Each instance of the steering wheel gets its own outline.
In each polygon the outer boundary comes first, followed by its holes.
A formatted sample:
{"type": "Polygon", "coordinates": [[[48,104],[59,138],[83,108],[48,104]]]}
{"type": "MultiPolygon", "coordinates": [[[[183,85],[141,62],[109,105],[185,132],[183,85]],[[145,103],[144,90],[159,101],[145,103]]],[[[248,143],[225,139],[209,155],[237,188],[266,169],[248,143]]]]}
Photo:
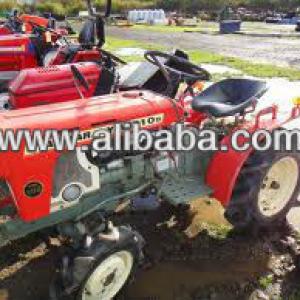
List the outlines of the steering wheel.
{"type": "Polygon", "coordinates": [[[175,73],[185,80],[191,81],[195,81],[202,80],[206,81],[211,79],[210,73],[203,68],[194,64],[186,59],[170,54],[159,51],[147,51],[144,56],[147,61],[152,64],[158,67],[170,85],[172,83],[171,74],[175,73]],[[165,59],[169,62],[173,62],[180,65],[184,71],[179,70],[174,67],[169,66],[162,62],[161,59],[165,59]]]}

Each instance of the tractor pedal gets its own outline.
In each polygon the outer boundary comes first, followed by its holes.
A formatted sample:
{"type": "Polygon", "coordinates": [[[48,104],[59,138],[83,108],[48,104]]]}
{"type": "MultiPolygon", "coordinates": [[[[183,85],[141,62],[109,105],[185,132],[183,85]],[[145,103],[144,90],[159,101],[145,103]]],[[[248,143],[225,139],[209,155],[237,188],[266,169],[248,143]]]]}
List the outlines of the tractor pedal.
{"type": "Polygon", "coordinates": [[[167,179],[161,188],[161,197],[172,204],[176,206],[182,204],[188,204],[194,200],[202,197],[211,195],[212,189],[210,188],[202,182],[201,183],[201,178],[197,177],[189,177],[185,178],[177,177],[173,177],[167,179]]]}

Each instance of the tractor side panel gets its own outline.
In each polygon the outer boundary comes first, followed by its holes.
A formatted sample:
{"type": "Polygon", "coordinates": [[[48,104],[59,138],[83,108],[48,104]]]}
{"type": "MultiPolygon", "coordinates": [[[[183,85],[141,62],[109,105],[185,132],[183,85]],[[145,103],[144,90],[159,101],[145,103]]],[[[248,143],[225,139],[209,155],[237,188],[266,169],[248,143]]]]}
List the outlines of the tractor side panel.
{"type": "Polygon", "coordinates": [[[7,162],[11,169],[5,177],[10,187],[13,198],[20,218],[26,221],[33,221],[50,214],[50,202],[52,191],[53,170],[54,170],[57,154],[58,153],[47,153],[31,156],[33,157],[21,157],[25,153],[16,153],[14,157],[10,155],[7,160],[7,162]]]}

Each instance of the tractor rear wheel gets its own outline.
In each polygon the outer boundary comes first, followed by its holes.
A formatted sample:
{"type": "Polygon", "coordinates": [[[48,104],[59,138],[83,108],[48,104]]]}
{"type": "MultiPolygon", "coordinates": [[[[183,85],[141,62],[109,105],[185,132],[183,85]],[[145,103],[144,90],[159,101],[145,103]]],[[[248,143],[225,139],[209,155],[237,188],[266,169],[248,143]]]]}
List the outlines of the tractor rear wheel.
{"type": "Polygon", "coordinates": [[[232,199],[225,213],[225,217],[238,229],[242,229],[250,227],[263,228],[274,228],[286,223],[286,217],[291,208],[296,204],[300,189],[300,154],[295,152],[280,152],[268,151],[266,152],[254,152],[245,164],[241,171],[234,189],[232,199]]]}

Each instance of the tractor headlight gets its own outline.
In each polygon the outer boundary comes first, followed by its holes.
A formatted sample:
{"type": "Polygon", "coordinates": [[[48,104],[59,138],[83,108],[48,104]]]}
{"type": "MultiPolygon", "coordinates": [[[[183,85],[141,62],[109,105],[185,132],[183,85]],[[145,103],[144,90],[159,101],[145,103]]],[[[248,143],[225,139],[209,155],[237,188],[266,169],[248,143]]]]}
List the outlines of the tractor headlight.
{"type": "Polygon", "coordinates": [[[67,186],[66,186],[63,191],[62,193],[62,197],[65,201],[70,202],[76,201],[77,200],[82,196],[83,192],[83,191],[80,185],[78,184],[71,184],[67,186]]]}

